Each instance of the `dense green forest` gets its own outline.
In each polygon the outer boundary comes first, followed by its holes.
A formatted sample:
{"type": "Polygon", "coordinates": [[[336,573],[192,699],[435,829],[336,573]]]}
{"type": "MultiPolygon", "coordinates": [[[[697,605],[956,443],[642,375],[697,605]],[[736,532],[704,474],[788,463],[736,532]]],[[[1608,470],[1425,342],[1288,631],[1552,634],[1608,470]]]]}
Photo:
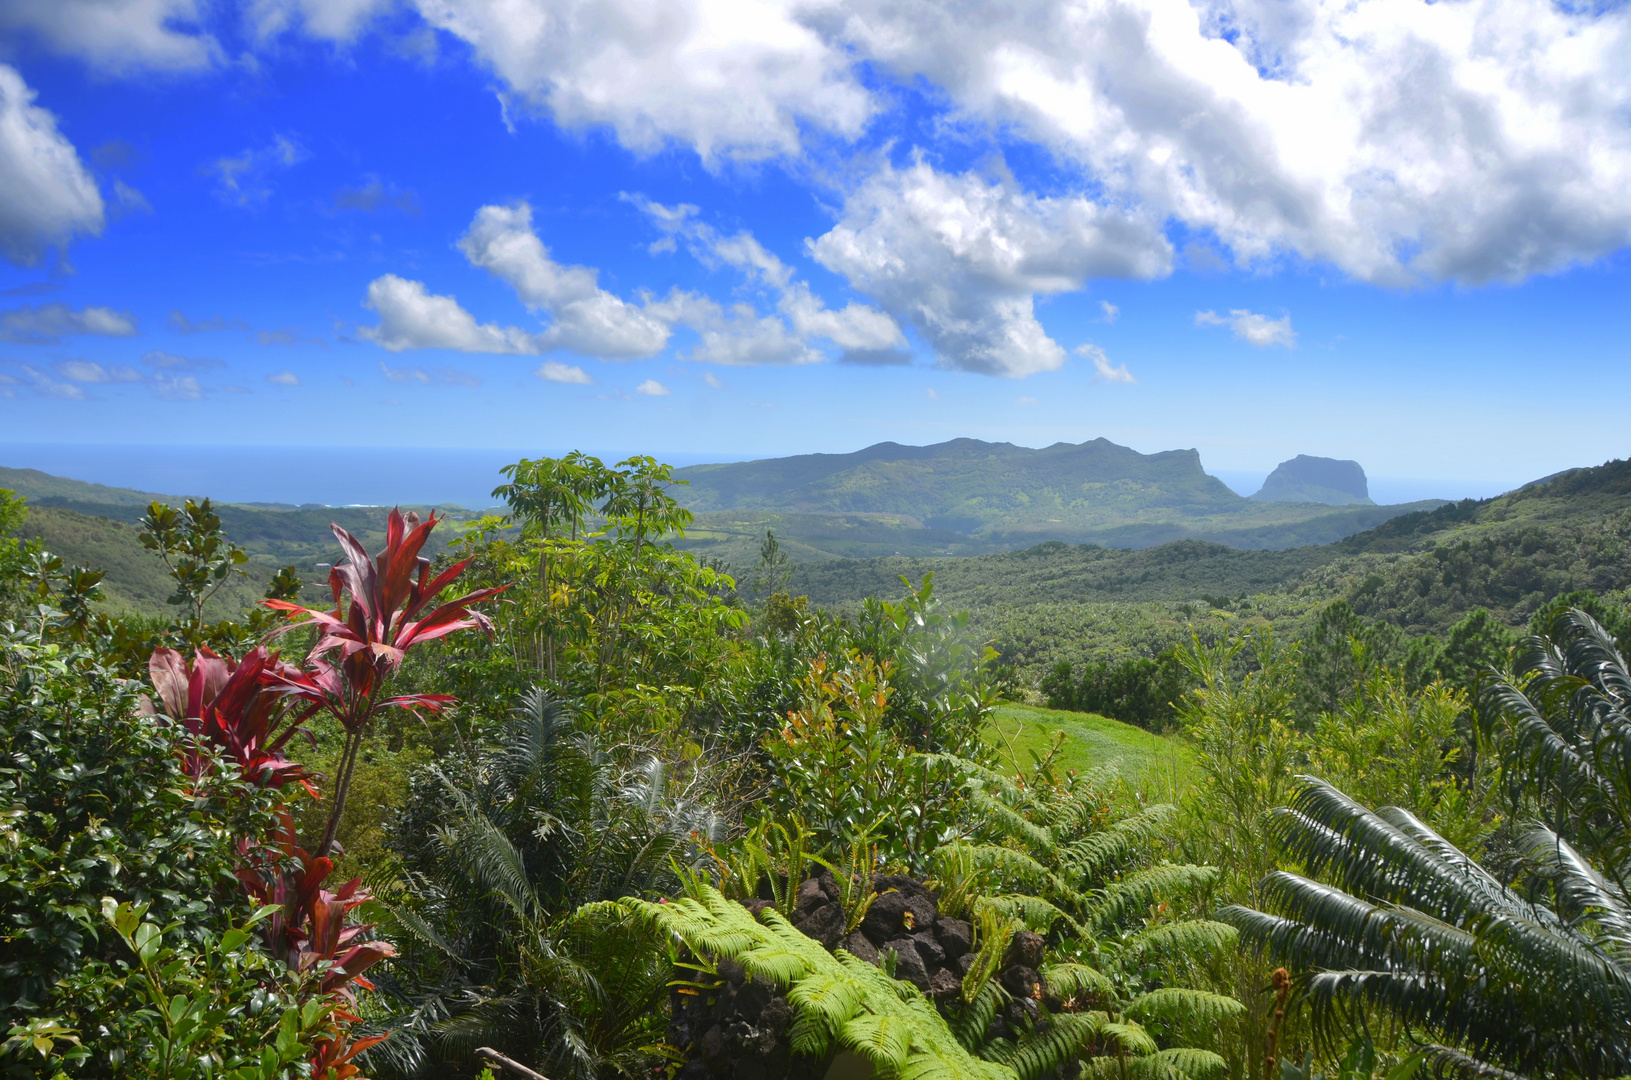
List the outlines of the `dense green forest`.
{"type": "Polygon", "coordinates": [[[215,506],[206,500],[101,501],[108,513],[0,496],[0,749],[0,1075],[23,1077],[464,1077],[975,1080],[1412,1078],[1419,1074],[1607,1078],[1631,1074],[1631,676],[1622,657],[1631,640],[1631,464],[1578,470],[1505,496],[1405,515],[1331,546],[1245,551],[1191,540],[1137,551],[1062,544],[970,558],[799,562],[768,532],[733,566],[677,546],[694,521],[668,466],[640,456],[612,465],[577,454],[507,468],[492,516],[215,506]]]}

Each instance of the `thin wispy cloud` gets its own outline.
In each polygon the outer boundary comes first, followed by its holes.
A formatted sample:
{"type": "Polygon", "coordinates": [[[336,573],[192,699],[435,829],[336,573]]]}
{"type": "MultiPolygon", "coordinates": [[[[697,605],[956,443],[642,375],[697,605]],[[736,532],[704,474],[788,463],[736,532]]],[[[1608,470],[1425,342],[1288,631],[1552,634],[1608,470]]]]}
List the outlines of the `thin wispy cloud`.
{"type": "Polygon", "coordinates": [[[1243,309],[1233,309],[1221,316],[1212,310],[1198,311],[1195,316],[1195,325],[1200,326],[1228,326],[1235,337],[1257,347],[1281,346],[1295,348],[1297,338],[1292,328],[1290,314],[1275,319],[1243,309]]]}

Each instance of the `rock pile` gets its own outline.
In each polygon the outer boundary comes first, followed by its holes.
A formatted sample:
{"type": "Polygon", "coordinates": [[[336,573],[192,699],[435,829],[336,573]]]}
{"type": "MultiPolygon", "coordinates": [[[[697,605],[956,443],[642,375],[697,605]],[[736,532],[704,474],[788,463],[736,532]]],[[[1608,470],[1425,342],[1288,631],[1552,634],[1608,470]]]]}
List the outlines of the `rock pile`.
{"type": "MultiPolygon", "coordinates": [[[[885,952],[895,953],[894,976],[918,987],[947,1014],[957,1009],[963,978],[974,962],[972,927],[967,921],[938,914],[937,895],[918,879],[899,875],[876,875],[871,883],[877,895],[857,929],[846,934],[846,916],[837,882],[828,870],[799,884],[792,925],[830,951],[840,948],[881,967],[885,952]]],[[[687,1059],[677,1080],[816,1080],[826,1074],[828,1063],[792,1057],[786,1032],[792,1021],[792,1007],[773,985],[747,977],[740,964],[727,960],[718,965],[724,985],[710,995],[679,987],[673,994],[668,1044],[684,1051],[687,1059]]],[[[1027,931],[1016,932],[996,978],[1013,1000],[994,1018],[987,1037],[1015,1035],[1037,1021],[1042,988],[1043,937],[1027,931]]],[[[758,899],[745,905],[756,914],[771,903],[758,899]]]]}

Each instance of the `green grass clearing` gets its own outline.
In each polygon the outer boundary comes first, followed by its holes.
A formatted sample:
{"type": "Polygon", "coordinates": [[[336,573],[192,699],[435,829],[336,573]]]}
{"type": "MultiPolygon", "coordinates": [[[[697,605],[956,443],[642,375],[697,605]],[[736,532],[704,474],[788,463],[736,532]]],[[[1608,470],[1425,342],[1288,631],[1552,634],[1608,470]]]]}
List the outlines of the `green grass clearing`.
{"type": "Polygon", "coordinates": [[[1052,746],[1055,731],[1063,731],[1067,737],[1060,758],[1063,768],[1082,771],[1107,765],[1114,765],[1126,781],[1154,800],[1175,801],[1191,784],[1196,759],[1190,747],[1180,737],[1159,735],[1097,714],[1045,709],[1006,703],[997,708],[990,725],[992,739],[1007,773],[1029,771],[1033,766],[1032,750],[1041,756],[1052,746]]]}

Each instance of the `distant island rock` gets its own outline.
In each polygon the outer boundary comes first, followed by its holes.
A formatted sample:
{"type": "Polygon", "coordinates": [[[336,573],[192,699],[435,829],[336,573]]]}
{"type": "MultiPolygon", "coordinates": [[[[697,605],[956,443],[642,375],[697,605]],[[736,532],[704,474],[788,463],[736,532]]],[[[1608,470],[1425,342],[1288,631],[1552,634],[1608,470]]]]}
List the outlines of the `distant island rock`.
{"type": "Polygon", "coordinates": [[[1299,455],[1293,459],[1280,463],[1266,480],[1260,490],[1248,497],[1256,502],[1292,502],[1334,505],[1375,505],[1369,495],[1366,474],[1357,461],[1299,455]]]}

